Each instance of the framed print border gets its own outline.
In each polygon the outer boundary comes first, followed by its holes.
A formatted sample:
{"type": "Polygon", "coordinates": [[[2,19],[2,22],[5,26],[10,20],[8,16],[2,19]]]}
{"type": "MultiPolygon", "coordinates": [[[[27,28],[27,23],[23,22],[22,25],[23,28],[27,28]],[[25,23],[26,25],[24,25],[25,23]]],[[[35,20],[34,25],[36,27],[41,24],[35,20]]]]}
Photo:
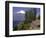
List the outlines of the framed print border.
{"type": "Polygon", "coordinates": [[[25,2],[13,1],[5,1],[5,35],[6,37],[10,37],[21,36],[28,36],[32,35],[30,36],[35,35],[44,35],[45,33],[45,3],[41,3],[31,2],[25,2]],[[28,34],[16,35],[9,35],[9,4],[11,3],[17,3],[28,4],[34,4],[39,5],[43,5],[43,18],[44,16],[43,21],[43,26],[44,24],[43,29],[43,33],[32,34],[28,34]]]}

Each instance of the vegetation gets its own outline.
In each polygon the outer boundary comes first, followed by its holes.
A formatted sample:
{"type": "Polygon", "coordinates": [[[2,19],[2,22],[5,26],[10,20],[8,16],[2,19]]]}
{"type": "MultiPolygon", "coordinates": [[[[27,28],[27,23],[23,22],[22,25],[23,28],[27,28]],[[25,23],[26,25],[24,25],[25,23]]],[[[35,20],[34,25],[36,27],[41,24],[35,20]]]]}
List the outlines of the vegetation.
{"type": "Polygon", "coordinates": [[[20,30],[25,30],[29,29],[30,25],[27,23],[28,24],[24,23],[26,24],[22,23],[21,26],[20,30]]]}
{"type": "Polygon", "coordinates": [[[19,30],[16,28],[18,28],[16,24],[16,27],[13,28],[13,32],[15,30],[19,30]]]}
{"type": "Polygon", "coordinates": [[[39,21],[40,19],[40,14],[38,17],[39,21]]]}

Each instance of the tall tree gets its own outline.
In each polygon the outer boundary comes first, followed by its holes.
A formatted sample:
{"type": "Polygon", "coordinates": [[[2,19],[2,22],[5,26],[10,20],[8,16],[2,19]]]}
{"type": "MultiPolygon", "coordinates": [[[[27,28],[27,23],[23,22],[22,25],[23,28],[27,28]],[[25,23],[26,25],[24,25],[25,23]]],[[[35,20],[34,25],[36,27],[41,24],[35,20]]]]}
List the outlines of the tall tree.
{"type": "Polygon", "coordinates": [[[31,11],[26,11],[25,18],[26,23],[31,22],[34,18],[34,13],[31,11]]]}

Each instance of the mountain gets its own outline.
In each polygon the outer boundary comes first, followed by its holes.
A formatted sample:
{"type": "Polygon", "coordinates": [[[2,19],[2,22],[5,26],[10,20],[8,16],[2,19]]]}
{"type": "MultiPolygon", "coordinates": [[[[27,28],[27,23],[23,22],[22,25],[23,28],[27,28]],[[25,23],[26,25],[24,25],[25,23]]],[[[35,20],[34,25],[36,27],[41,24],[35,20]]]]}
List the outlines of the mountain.
{"type": "Polygon", "coordinates": [[[18,11],[15,15],[12,16],[14,17],[13,20],[16,21],[21,21],[25,20],[25,11],[21,10],[22,11],[18,11]]]}

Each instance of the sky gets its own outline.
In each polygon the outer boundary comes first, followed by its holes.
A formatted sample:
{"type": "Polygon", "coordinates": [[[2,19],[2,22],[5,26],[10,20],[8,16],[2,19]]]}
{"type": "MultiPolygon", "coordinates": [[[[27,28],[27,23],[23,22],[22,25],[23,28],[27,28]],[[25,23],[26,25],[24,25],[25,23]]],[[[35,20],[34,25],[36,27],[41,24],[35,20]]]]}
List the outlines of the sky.
{"type": "MultiPolygon", "coordinates": [[[[19,7],[13,7],[13,19],[14,21],[19,20],[25,20],[25,11],[33,10],[31,9],[33,8],[29,8],[19,7]]],[[[40,13],[40,8],[35,8],[37,13],[36,15],[37,17],[40,13]]]]}

